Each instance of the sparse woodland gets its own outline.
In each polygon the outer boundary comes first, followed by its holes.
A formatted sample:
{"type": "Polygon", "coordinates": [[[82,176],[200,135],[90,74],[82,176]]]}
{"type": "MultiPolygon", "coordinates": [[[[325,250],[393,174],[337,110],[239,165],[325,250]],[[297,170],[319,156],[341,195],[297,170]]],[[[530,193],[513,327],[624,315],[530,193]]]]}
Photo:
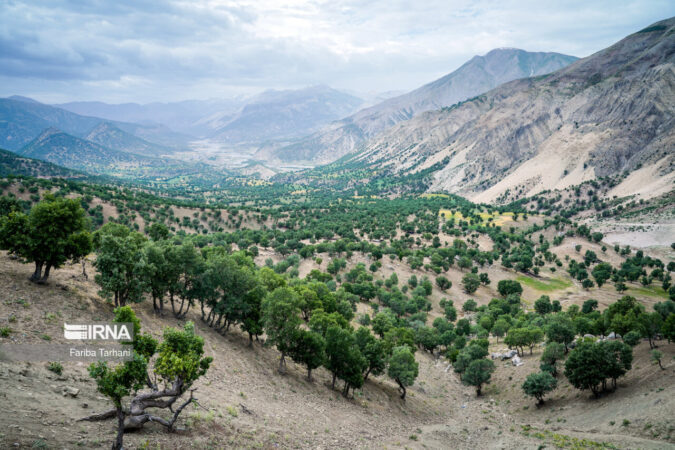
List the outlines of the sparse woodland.
{"type": "MultiPolygon", "coordinates": [[[[338,389],[345,398],[353,398],[368,379],[377,384],[388,378],[397,388],[402,402],[420,372],[416,355],[427,353],[451,366],[460,381],[481,396],[502,356],[490,352],[490,341],[502,342],[523,359],[544,345],[539,372],[529,375],[521,390],[542,405],[564,376],[571,385],[596,397],[617,390],[617,381],[632,369],[633,348],[644,338],[652,348],[675,339],[675,288],[670,282],[675,263],[647,256],[643,251],[603,245],[603,235],[573,218],[593,201],[601,216],[608,206],[600,199],[575,201],[563,208],[540,198],[499,207],[476,205],[456,196],[408,194],[392,199],[313,195],[271,207],[277,188],[259,189],[259,199],[246,206],[200,203],[196,195],[185,195],[184,200],[171,200],[139,190],[56,179],[11,178],[4,182],[5,195],[0,198],[0,247],[23,261],[36,264],[32,280],[48,283],[48,273],[93,251],[93,277],[101,297],[116,307],[116,320],[140,323],[131,309],[141,302],[151,302],[156,317],[183,320],[191,314],[219,335],[240,331],[248,336],[249,345],[277,348],[279,372],[286,373],[289,359],[304,367],[308,382],[321,367],[331,375],[330,389],[338,389]],[[579,283],[587,301],[566,307],[544,294],[530,304],[523,302],[524,283],[579,283]],[[453,297],[449,273],[456,270],[462,275],[456,287],[469,297],[479,289],[494,289],[495,297],[480,306],[472,297],[461,303],[453,297]],[[429,275],[377,275],[394,260],[429,275]],[[600,309],[593,291],[611,285],[621,298],[600,309]],[[630,293],[644,288],[662,297],[649,308],[630,293]],[[599,252],[576,243],[572,256],[555,251],[569,239],[603,247],[599,252]],[[487,271],[495,266],[513,275],[493,282],[487,271]],[[277,257],[256,263],[262,250],[277,257]],[[58,225],[63,217],[73,217],[72,227],[58,225]],[[114,205],[115,213],[103,216],[104,205],[114,205]],[[434,291],[443,296],[436,309],[432,300],[434,291]],[[300,277],[303,260],[313,267],[300,277]],[[358,254],[371,263],[351,262],[358,254]],[[178,218],[177,209],[195,212],[178,218]],[[37,269],[43,265],[48,269],[41,275],[37,269]]],[[[148,336],[133,344],[138,359],[113,367],[100,363],[89,368],[100,392],[111,400],[114,409],[87,417],[87,421],[118,417],[116,448],[122,448],[123,430],[141,429],[146,422],[157,422],[172,432],[182,410],[194,400],[192,386],[208,369],[214,354],[207,355],[189,325],[183,330],[166,330],[162,344],[148,336]],[[149,408],[170,409],[169,414],[145,411],[149,408]],[[153,370],[149,364],[157,351],[153,370]]]]}

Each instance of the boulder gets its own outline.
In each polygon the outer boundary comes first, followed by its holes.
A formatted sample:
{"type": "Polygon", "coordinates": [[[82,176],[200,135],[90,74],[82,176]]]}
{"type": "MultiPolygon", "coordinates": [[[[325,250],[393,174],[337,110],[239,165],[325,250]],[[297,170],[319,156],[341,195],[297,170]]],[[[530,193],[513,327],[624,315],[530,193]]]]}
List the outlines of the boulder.
{"type": "Polygon", "coordinates": [[[80,390],[76,388],[68,386],[67,386],[63,388],[62,393],[63,397],[69,396],[75,398],[79,394],[80,390]]]}
{"type": "Polygon", "coordinates": [[[517,367],[522,365],[524,364],[521,359],[518,355],[515,355],[511,360],[513,365],[517,367]]]}

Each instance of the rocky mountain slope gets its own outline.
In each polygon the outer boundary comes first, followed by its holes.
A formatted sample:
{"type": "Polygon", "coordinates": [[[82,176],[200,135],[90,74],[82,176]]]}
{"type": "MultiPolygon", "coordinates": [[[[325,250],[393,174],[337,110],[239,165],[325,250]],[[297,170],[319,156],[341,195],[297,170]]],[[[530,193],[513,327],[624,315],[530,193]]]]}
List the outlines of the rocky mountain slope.
{"type": "Polygon", "coordinates": [[[549,75],[513,81],[463,103],[438,111],[428,112],[398,125],[374,139],[353,159],[371,166],[389,169],[396,173],[412,173],[448,159],[443,169],[437,172],[431,190],[445,190],[462,194],[476,201],[508,200],[550,189],[567,187],[589,179],[640,169],[649,174],[640,183],[654,196],[672,190],[675,135],[675,17],[658,23],[629,36],[612,46],[549,75]]]}
{"type": "Polygon", "coordinates": [[[311,161],[317,163],[330,162],[356,149],[361,143],[400,122],[408,120],[425,111],[441,109],[485,92],[503,83],[520,78],[545,74],[559,69],[575,61],[576,57],[554,53],[532,52],[516,49],[495,49],[483,56],[476,56],[452,73],[408,93],[387,100],[374,106],[362,110],[308,137],[300,142],[278,150],[272,156],[284,161],[311,161]]]}

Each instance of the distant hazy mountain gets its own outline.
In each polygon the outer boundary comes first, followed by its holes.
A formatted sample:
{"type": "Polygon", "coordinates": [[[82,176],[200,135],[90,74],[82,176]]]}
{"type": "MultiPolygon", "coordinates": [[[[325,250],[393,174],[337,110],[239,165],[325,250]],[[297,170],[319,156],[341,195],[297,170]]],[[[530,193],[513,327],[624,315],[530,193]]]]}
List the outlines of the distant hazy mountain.
{"type": "Polygon", "coordinates": [[[81,178],[86,176],[85,174],[44,161],[36,159],[21,156],[13,152],[0,149],[0,177],[4,177],[10,174],[37,177],[81,178]]]}
{"type": "Polygon", "coordinates": [[[640,192],[651,195],[672,191],[675,178],[675,17],[655,24],[629,36],[610,47],[546,76],[513,81],[477,97],[452,107],[421,114],[392,128],[373,139],[352,159],[371,167],[398,173],[413,173],[442,162],[443,168],[436,173],[432,189],[459,193],[477,201],[509,200],[551,189],[568,187],[593,178],[636,171],[636,178],[628,178],[625,192],[640,192]]]}
{"type": "Polygon", "coordinates": [[[148,142],[118,128],[109,122],[101,122],[84,137],[85,140],[101,145],[110,149],[142,155],[148,156],[159,157],[166,154],[171,153],[173,149],[148,142]]]}
{"type": "Polygon", "coordinates": [[[53,105],[81,115],[93,116],[115,121],[137,123],[147,125],[162,125],[178,132],[187,134],[197,138],[214,131],[208,127],[199,125],[199,121],[216,113],[233,116],[244,103],[244,97],[219,100],[192,100],[168,103],[153,103],[140,105],[136,103],[110,104],[95,101],[85,102],[75,102],[53,105]]]}
{"type": "Polygon", "coordinates": [[[576,57],[555,53],[529,52],[517,49],[495,49],[483,56],[476,56],[455,71],[437,80],[406,94],[391,98],[374,106],[362,110],[304,139],[298,143],[277,150],[272,156],[283,161],[306,161],[316,163],[326,163],[337,159],[353,151],[366,140],[402,121],[408,120],[425,111],[441,109],[485,92],[501,84],[515,79],[546,74],[566,66],[575,61],[576,57]]]}
{"type": "MultiPolygon", "coordinates": [[[[20,149],[39,135],[47,128],[53,127],[77,137],[85,137],[94,128],[106,121],[97,117],[79,115],[63,109],[41,103],[25,97],[15,96],[9,98],[0,98],[0,148],[6,148],[13,151],[20,149]]],[[[167,146],[179,147],[188,139],[160,125],[145,125],[121,122],[113,122],[112,124],[119,129],[148,141],[167,146]]]]}
{"type": "Polygon", "coordinates": [[[0,148],[5,148],[14,151],[18,150],[34,139],[47,128],[54,127],[76,136],[83,136],[100,123],[101,119],[77,115],[70,112],[33,101],[26,101],[22,98],[17,100],[15,95],[14,99],[0,99],[0,148]]]}
{"type": "Polygon", "coordinates": [[[211,137],[233,144],[244,143],[258,143],[268,140],[293,139],[306,135],[333,121],[352,113],[363,103],[361,99],[326,86],[316,86],[298,90],[267,91],[251,99],[234,115],[219,113],[206,118],[200,122],[213,130],[211,137]]]}
{"type": "Polygon", "coordinates": [[[111,168],[115,167],[119,168],[131,165],[138,166],[149,163],[149,158],[142,156],[111,149],[95,143],[71,135],[52,127],[43,131],[39,136],[18,152],[20,155],[43,160],[67,167],[84,170],[89,170],[93,173],[102,173],[101,168],[107,167],[111,168]]]}
{"type": "Polygon", "coordinates": [[[39,159],[73,169],[84,171],[91,174],[116,176],[124,178],[145,179],[166,179],[178,176],[189,175],[196,175],[199,179],[220,180],[225,175],[204,164],[193,163],[167,158],[155,158],[112,149],[98,144],[66,133],[55,128],[48,128],[32,141],[18,152],[22,156],[39,159]]]}

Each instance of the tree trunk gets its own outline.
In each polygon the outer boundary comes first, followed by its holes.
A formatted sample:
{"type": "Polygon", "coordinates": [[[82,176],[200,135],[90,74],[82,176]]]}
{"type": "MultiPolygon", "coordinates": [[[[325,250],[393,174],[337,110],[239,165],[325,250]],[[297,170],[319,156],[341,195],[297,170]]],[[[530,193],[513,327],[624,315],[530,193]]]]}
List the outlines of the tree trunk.
{"type": "Polygon", "coordinates": [[[400,380],[396,379],[398,380],[396,380],[399,385],[399,389],[401,393],[400,396],[401,399],[405,401],[407,390],[406,392],[406,387],[402,384],[400,380]]]}
{"type": "Polygon", "coordinates": [[[312,382],[312,378],[311,376],[312,370],[309,366],[308,369],[307,378],[309,382],[312,382]]]}
{"type": "Polygon", "coordinates": [[[118,423],[118,430],[116,440],[112,447],[113,450],[123,450],[123,443],[124,427],[125,415],[121,405],[116,406],[118,423]]]}
{"type": "Polygon", "coordinates": [[[657,362],[659,366],[662,369],[660,370],[665,370],[665,369],[662,365],[661,359],[658,359],[657,362]]]}
{"type": "Polygon", "coordinates": [[[367,380],[372,368],[370,366],[364,375],[364,382],[367,381],[367,380]]]}
{"type": "Polygon", "coordinates": [[[336,373],[333,373],[332,378],[332,388],[334,391],[336,380],[336,373]]]}
{"type": "Polygon", "coordinates": [[[46,284],[47,280],[49,276],[52,265],[48,263],[46,266],[45,270],[43,275],[38,282],[40,284],[46,284]]]}
{"type": "Polygon", "coordinates": [[[37,282],[41,277],[42,272],[43,262],[39,261],[35,261],[35,270],[31,277],[28,279],[32,282],[37,282]]]}
{"type": "Polygon", "coordinates": [[[281,374],[285,374],[286,373],[286,369],[285,354],[282,352],[280,357],[279,364],[278,372],[281,374]]]}
{"type": "Polygon", "coordinates": [[[482,392],[481,391],[482,385],[478,385],[476,388],[476,390],[477,396],[481,396],[482,392]]]}

